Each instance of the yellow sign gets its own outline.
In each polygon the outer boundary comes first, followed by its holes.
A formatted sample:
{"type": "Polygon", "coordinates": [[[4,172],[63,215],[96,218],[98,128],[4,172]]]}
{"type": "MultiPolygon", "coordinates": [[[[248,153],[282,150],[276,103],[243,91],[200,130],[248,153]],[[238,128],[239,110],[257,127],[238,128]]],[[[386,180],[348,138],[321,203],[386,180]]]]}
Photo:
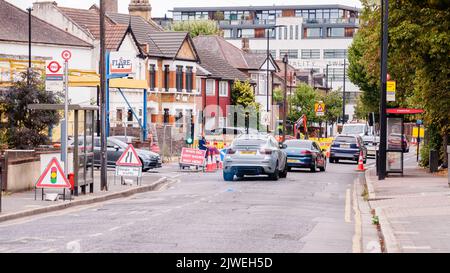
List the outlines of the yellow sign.
{"type": "Polygon", "coordinates": [[[387,92],[396,92],[396,81],[387,81],[387,92]]]}
{"type": "Polygon", "coordinates": [[[315,104],[315,108],[316,116],[323,116],[325,113],[325,104],[322,102],[320,102],[315,104]]]}
{"type": "MultiPolygon", "coordinates": [[[[417,138],[418,136],[418,129],[417,127],[413,127],[412,136],[412,137],[417,138]]],[[[420,130],[420,137],[423,138],[424,138],[424,128],[421,127],[420,130]]]]}

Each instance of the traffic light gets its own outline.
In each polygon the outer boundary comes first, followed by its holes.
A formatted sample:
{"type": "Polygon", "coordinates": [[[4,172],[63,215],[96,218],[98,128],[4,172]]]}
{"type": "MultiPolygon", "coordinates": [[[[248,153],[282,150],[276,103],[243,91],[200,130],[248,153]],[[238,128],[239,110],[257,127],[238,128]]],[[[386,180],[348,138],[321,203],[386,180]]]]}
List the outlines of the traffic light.
{"type": "Polygon", "coordinates": [[[194,128],[194,123],[191,123],[190,126],[190,128],[188,128],[187,132],[186,141],[185,139],[186,143],[186,144],[191,145],[193,144],[194,138],[194,132],[195,126],[194,128]]]}

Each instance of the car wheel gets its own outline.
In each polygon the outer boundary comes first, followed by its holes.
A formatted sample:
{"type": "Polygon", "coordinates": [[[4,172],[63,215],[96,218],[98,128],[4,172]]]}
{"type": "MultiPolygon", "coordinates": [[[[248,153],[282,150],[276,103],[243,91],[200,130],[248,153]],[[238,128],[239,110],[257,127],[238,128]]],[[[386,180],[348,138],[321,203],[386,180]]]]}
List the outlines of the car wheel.
{"type": "Polygon", "coordinates": [[[335,163],[335,159],[330,157],[329,160],[330,163],[335,163]]]}
{"type": "Polygon", "coordinates": [[[234,175],[235,174],[231,173],[223,172],[223,177],[225,181],[233,181],[234,175]]]}
{"type": "Polygon", "coordinates": [[[325,172],[326,168],[326,159],[324,162],[324,166],[323,167],[319,167],[319,169],[321,172],[325,172]]]}
{"type": "Polygon", "coordinates": [[[287,167],[287,171],[290,172],[292,171],[292,167],[287,167]]]}
{"type": "Polygon", "coordinates": [[[280,175],[278,168],[276,168],[273,174],[270,174],[269,177],[271,180],[277,181],[279,179],[280,175]]]}
{"type": "Polygon", "coordinates": [[[312,173],[313,172],[316,172],[317,170],[317,163],[315,160],[314,162],[310,169],[312,173]]]}
{"type": "Polygon", "coordinates": [[[286,178],[287,177],[288,169],[287,165],[285,165],[285,167],[283,171],[281,172],[279,176],[281,177],[279,178],[286,178]]]}

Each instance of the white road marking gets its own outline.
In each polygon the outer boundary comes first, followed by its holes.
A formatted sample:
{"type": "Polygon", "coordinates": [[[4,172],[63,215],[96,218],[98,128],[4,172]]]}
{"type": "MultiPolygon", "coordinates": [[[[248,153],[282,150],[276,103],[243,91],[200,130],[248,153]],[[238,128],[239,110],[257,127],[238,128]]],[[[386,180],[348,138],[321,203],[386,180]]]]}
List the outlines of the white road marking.
{"type": "Polygon", "coordinates": [[[345,208],[345,222],[350,223],[351,221],[351,193],[350,189],[347,189],[346,191],[345,208]]]}
{"type": "Polygon", "coordinates": [[[98,237],[103,235],[103,233],[95,233],[97,234],[92,234],[88,236],[90,237],[98,237]]]}
{"type": "Polygon", "coordinates": [[[120,226],[115,226],[117,227],[113,227],[108,230],[111,232],[117,230],[121,228],[120,226]]]}
{"type": "Polygon", "coordinates": [[[354,184],[353,193],[353,208],[355,216],[354,215],[355,223],[355,233],[353,237],[352,246],[353,253],[361,253],[362,251],[361,243],[362,233],[361,215],[357,202],[357,192],[356,183],[354,184]]]}
{"type": "Polygon", "coordinates": [[[405,249],[418,250],[428,250],[432,248],[429,246],[404,246],[401,248],[405,249]]]}
{"type": "Polygon", "coordinates": [[[402,235],[415,235],[419,234],[419,232],[407,231],[394,231],[395,234],[402,235]]]}

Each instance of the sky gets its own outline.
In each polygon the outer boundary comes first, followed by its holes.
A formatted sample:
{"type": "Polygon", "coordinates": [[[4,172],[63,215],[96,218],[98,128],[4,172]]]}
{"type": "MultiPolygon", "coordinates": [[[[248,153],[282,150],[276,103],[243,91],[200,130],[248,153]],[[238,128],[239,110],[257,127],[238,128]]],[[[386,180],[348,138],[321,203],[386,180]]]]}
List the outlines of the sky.
{"type": "MultiPolygon", "coordinates": [[[[359,0],[198,0],[194,1],[190,0],[150,0],[152,7],[152,17],[163,17],[166,13],[168,17],[172,17],[172,14],[168,11],[176,7],[195,7],[218,6],[239,6],[252,5],[256,6],[263,5],[297,5],[320,4],[340,4],[355,7],[361,7],[361,4],[359,0]]],[[[55,0],[59,6],[79,8],[88,8],[94,4],[98,5],[99,1],[97,0],[55,0]]],[[[33,2],[47,1],[49,0],[5,0],[23,9],[31,7],[33,2]]],[[[119,12],[124,13],[128,13],[128,5],[131,0],[119,0],[119,12]]]]}

